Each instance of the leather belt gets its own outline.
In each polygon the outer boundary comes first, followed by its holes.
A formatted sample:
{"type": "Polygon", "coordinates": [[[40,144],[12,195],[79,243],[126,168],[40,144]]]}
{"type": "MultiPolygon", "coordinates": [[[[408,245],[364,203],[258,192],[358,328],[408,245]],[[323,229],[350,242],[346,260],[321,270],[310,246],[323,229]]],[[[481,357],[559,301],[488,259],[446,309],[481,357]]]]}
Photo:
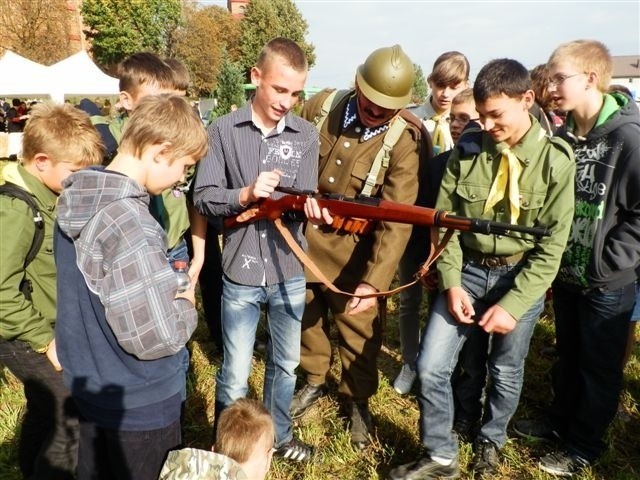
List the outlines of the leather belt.
{"type": "Polygon", "coordinates": [[[527,252],[521,252],[508,256],[499,256],[483,254],[473,250],[463,250],[463,257],[474,262],[489,268],[496,268],[502,266],[511,266],[517,264],[525,258],[527,252]]]}

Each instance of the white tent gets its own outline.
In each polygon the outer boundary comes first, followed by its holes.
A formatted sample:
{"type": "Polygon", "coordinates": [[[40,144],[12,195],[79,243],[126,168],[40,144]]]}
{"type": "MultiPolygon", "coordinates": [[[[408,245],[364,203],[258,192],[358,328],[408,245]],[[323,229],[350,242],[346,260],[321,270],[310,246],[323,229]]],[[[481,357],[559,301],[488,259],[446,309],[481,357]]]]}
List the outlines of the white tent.
{"type": "Polygon", "coordinates": [[[17,54],[7,49],[0,60],[0,97],[28,97],[46,95],[50,95],[51,88],[48,78],[49,67],[39,64],[17,54]]]}
{"type": "Polygon", "coordinates": [[[118,79],[110,76],[101,71],[99,67],[91,60],[86,51],[82,50],[48,67],[49,89],[51,95],[54,100],[60,102],[64,101],[64,96],[76,96],[117,95],[119,91],[119,83],[118,79]]]}

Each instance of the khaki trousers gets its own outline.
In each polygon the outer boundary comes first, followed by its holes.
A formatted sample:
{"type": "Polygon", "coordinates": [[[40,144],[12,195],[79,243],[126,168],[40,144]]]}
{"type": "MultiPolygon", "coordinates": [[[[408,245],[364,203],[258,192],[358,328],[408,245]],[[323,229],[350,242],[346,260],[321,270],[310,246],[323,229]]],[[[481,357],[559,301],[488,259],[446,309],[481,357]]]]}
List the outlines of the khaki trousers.
{"type": "Polygon", "coordinates": [[[307,283],[306,304],[302,322],[300,366],[307,372],[307,382],[318,385],[325,383],[332,361],[331,354],[330,319],[329,312],[337,328],[339,353],[342,366],[342,373],[338,391],[357,401],[367,399],[376,393],[378,386],[377,358],[382,342],[382,329],[377,307],[356,315],[347,314],[349,297],[332,292],[320,283],[307,283]]]}

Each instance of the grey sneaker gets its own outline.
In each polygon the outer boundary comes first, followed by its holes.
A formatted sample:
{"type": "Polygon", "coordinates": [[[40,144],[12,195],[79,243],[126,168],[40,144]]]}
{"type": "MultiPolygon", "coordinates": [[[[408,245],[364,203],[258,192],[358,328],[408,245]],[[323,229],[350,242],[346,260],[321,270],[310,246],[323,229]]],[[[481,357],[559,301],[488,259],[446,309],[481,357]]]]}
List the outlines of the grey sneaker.
{"type": "Polygon", "coordinates": [[[367,402],[352,402],[350,408],[351,408],[349,421],[350,425],[351,442],[357,449],[361,450],[367,447],[372,442],[370,437],[372,430],[372,419],[369,411],[367,402]]]}
{"type": "Polygon", "coordinates": [[[397,467],[390,472],[390,480],[426,480],[439,478],[442,479],[455,479],[459,477],[460,473],[459,464],[456,457],[450,465],[443,465],[435,461],[429,456],[425,456],[419,460],[397,467]]]}
{"type": "Polygon", "coordinates": [[[514,432],[521,437],[530,440],[537,440],[556,441],[560,439],[558,432],[553,427],[550,421],[544,418],[542,419],[522,419],[514,422],[513,427],[514,432]]]}
{"type": "Polygon", "coordinates": [[[398,375],[394,381],[393,387],[396,392],[401,395],[405,395],[409,393],[417,377],[416,369],[414,365],[406,363],[404,363],[398,375]]]}
{"type": "Polygon", "coordinates": [[[571,476],[577,473],[581,470],[588,467],[590,464],[587,460],[577,455],[564,451],[557,451],[546,455],[540,459],[539,466],[540,469],[548,473],[558,476],[571,476]]]}

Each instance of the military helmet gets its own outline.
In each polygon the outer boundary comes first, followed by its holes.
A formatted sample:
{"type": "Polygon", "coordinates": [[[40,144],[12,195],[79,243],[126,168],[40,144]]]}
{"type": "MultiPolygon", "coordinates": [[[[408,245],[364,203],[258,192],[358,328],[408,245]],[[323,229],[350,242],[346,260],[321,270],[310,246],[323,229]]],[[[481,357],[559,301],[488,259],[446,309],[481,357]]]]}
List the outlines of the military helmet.
{"type": "Polygon", "coordinates": [[[405,107],[410,101],[415,74],[414,65],[398,44],[393,46],[377,49],[369,55],[363,64],[358,67],[356,74],[357,86],[367,99],[381,107],[396,110],[405,107]]]}

